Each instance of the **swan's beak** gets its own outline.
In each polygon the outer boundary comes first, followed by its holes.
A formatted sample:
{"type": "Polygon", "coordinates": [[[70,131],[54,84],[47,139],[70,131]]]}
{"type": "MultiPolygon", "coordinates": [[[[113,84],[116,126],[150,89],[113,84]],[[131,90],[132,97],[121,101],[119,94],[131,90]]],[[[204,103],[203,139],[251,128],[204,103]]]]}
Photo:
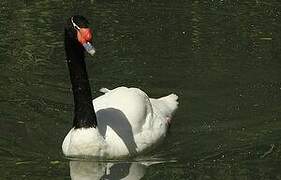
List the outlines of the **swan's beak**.
{"type": "Polygon", "coordinates": [[[89,42],[85,43],[84,42],[83,46],[88,53],[93,56],[95,53],[96,52],[94,46],[89,42]]]}
{"type": "Polygon", "coordinates": [[[77,37],[78,41],[82,44],[84,48],[89,54],[93,56],[95,53],[96,52],[94,47],[91,42],[92,42],[92,32],[90,28],[79,28],[79,30],[77,30],[77,37]]]}

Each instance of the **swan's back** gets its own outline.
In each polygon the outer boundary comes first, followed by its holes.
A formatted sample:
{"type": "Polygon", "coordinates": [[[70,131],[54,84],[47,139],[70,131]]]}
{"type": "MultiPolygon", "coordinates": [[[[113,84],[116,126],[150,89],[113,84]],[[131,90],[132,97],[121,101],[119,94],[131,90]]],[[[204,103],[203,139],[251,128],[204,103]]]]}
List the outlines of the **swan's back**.
{"type": "Polygon", "coordinates": [[[134,134],[136,134],[140,132],[145,123],[151,119],[153,111],[152,106],[147,95],[141,90],[136,88],[119,87],[112,90],[103,91],[105,92],[105,94],[93,100],[94,105],[98,120],[102,124],[104,123],[101,121],[118,121],[115,123],[120,123],[120,119],[129,123],[131,127],[134,134]]]}
{"type": "Polygon", "coordinates": [[[124,152],[128,151],[128,153],[133,154],[143,150],[150,146],[151,146],[164,138],[168,127],[171,121],[171,118],[178,106],[178,101],[177,103],[178,96],[174,94],[171,94],[167,96],[156,99],[148,97],[142,90],[135,88],[118,87],[118,88],[112,90],[104,89],[100,90],[105,93],[105,94],[93,100],[94,105],[98,121],[98,128],[101,134],[112,148],[115,151],[124,152]]]}

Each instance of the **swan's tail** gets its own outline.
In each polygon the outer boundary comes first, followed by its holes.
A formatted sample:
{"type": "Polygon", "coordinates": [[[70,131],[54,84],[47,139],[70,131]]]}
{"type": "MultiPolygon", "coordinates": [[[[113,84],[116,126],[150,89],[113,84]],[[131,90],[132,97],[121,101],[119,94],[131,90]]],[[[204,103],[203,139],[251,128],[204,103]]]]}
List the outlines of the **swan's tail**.
{"type": "Polygon", "coordinates": [[[166,112],[167,116],[172,117],[172,116],[175,112],[178,107],[178,96],[175,94],[170,94],[170,95],[163,97],[159,98],[159,100],[160,100],[165,104],[163,105],[167,107],[163,109],[165,109],[165,114],[166,112]]]}
{"type": "Polygon", "coordinates": [[[177,110],[178,106],[178,96],[175,94],[171,94],[167,96],[166,96],[156,99],[150,98],[151,103],[156,114],[161,115],[166,121],[168,125],[168,127],[170,126],[172,117],[176,110],[177,110]]]}

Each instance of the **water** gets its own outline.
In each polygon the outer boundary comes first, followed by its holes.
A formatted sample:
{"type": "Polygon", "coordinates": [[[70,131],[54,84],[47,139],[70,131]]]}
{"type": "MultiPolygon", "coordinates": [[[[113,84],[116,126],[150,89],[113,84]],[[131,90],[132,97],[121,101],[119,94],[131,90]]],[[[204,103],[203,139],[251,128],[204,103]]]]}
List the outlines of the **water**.
{"type": "Polygon", "coordinates": [[[93,0],[89,1],[57,1],[53,0],[31,1],[4,1],[0,2],[0,65],[1,70],[0,77],[0,179],[82,179],[82,177],[90,179],[141,179],[281,179],[280,167],[281,149],[280,143],[281,135],[281,83],[280,78],[281,73],[280,17],[281,4],[278,0],[254,1],[161,1],[119,1],[113,2],[93,0]],[[73,105],[68,74],[64,57],[63,40],[63,27],[65,19],[74,14],[81,14],[86,16],[93,24],[95,45],[97,52],[94,58],[87,56],[87,64],[93,96],[100,96],[98,90],[102,87],[113,88],[119,86],[132,86],[141,88],[154,98],[173,92],[180,96],[180,106],[173,120],[173,124],[164,143],[152,152],[137,158],[124,161],[97,162],[90,160],[69,160],[63,157],[61,150],[61,142],[71,126],[73,105]]]}

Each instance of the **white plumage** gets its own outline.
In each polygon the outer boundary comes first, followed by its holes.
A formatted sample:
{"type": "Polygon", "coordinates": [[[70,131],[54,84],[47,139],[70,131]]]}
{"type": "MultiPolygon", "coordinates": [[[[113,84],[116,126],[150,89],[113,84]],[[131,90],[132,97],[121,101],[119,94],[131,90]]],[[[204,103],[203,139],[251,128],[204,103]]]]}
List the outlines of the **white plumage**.
{"type": "Polygon", "coordinates": [[[98,124],[96,128],[85,128],[71,129],[65,138],[62,146],[63,152],[66,156],[94,156],[108,158],[115,158],[134,155],[150,149],[162,141],[165,136],[173,114],[177,108],[178,104],[177,100],[179,96],[173,94],[157,99],[149,98],[142,90],[135,88],[120,87],[110,90],[103,88],[100,90],[105,94],[93,100],[93,103],[97,117],[98,124]]]}

